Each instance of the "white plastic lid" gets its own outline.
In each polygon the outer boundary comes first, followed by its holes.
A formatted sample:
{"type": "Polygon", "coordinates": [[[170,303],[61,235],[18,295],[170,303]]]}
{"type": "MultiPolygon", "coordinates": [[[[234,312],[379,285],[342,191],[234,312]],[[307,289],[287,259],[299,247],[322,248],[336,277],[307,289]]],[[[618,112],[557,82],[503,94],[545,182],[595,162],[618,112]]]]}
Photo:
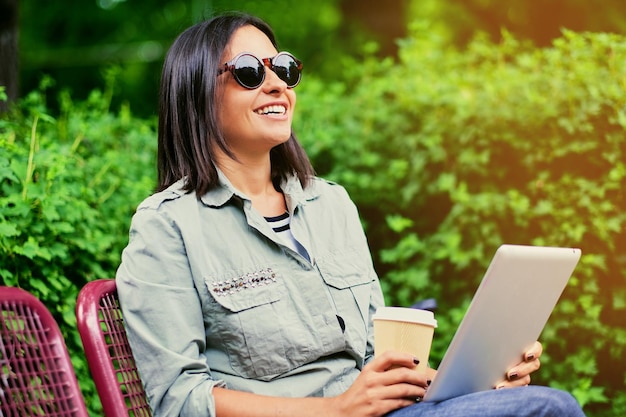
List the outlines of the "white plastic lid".
{"type": "Polygon", "coordinates": [[[434,313],[432,311],[403,307],[379,307],[373,317],[374,320],[379,320],[398,321],[419,323],[431,326],[435,328],[437,327],[437,321],[434,317],[434,313]]]}

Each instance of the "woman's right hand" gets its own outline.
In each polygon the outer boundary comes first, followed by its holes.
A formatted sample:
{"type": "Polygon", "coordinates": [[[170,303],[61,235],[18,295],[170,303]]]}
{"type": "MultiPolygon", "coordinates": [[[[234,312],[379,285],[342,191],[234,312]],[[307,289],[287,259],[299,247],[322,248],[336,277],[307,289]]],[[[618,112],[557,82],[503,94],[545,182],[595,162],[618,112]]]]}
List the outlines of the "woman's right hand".
{"type": "Polygon", "coordinates": [[[415,358],[409,354],[397,352],[385,352],[367,364],[353,384],[346,392],[339,396],[333,398],[333,406],[340,416],[380,417],[393,410],[413,404],[421,399],[425,394],[429,378],[427,374],[415,370],[415,358]]]}

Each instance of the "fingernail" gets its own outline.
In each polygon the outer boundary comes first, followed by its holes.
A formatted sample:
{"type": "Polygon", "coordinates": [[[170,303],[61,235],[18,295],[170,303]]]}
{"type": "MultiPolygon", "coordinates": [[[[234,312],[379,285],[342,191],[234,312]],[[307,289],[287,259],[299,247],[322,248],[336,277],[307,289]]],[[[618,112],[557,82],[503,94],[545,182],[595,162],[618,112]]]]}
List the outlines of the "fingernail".
{"type": "Polygon", "coordinates": [[[505,388],[504,387],[504,385],[500,385],[496,386],[496,388],[497,390],[505,388]]]}
{"type": "Polygon", "coordinates": [[[526,361],[531,361],[535,359],[535,355],[531,353],[532,354],[528,354],[526,358],[526,361]]]}
{"type": "Polygon", "coordinates": [[[433,381],[429,379],[428,381],[427,379],[427,385],[430,386],[432,382],[433,381]]]}
{"type": "Polygon", "coordinates": [[[416,358],[413,358],[413,361],[415,365],[417,365],[421,362],[416,358]]]}
{"type": "Polygon", "coordinates": [[[513,381],[517,379],[519,375],[518,374],[517,372],[513,372],[508,375],[508,377],[509,381],[513,381]]]}

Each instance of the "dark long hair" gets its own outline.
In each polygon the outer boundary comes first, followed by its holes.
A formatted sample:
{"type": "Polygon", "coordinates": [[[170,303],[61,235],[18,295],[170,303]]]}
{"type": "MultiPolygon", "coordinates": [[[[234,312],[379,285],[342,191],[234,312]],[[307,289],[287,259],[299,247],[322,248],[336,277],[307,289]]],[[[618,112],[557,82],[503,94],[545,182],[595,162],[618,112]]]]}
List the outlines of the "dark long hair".
{"type": "MultiPolygon", "coordinates": [[[[163,67],[160,85],[157,166],[158,170],[157,192],[163,190],[182,178],[186,178],[184,190],[197,192],[198,198],[218,185],[218,177],[212,147],[215,142],[229,157],[235,158],[218,127],[217,118],[216,89],[218,69],[222,55],[234,32],[243,26],[251,25],[263,32],[278,50],[276,39],[269,25],[257,17],[240,13],[228,13],[197,24],[187,29],[177,37],[167,53],[163,67]]],[[[270,153],[272,182],[276,185],[289,176],[295,174],[304,188],[315,173],[304,150],[292,132],[288,141],[273,148],[270,153]]]]}

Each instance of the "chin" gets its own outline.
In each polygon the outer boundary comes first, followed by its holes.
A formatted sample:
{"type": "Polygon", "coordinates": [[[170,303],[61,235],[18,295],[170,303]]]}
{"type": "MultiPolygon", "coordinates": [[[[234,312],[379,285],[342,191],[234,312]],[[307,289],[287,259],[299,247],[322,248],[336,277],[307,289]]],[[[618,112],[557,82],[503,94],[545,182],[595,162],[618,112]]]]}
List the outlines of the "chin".
{"type": "Polygon", "coordinates": [[[273,141],[277,143],[277,144],[281,144],[286,142],[290,139],[291,135],[291,130],[290,128],[288,132],[279,132],[281,133],[276,132],[273,137],[273,141]]]}

